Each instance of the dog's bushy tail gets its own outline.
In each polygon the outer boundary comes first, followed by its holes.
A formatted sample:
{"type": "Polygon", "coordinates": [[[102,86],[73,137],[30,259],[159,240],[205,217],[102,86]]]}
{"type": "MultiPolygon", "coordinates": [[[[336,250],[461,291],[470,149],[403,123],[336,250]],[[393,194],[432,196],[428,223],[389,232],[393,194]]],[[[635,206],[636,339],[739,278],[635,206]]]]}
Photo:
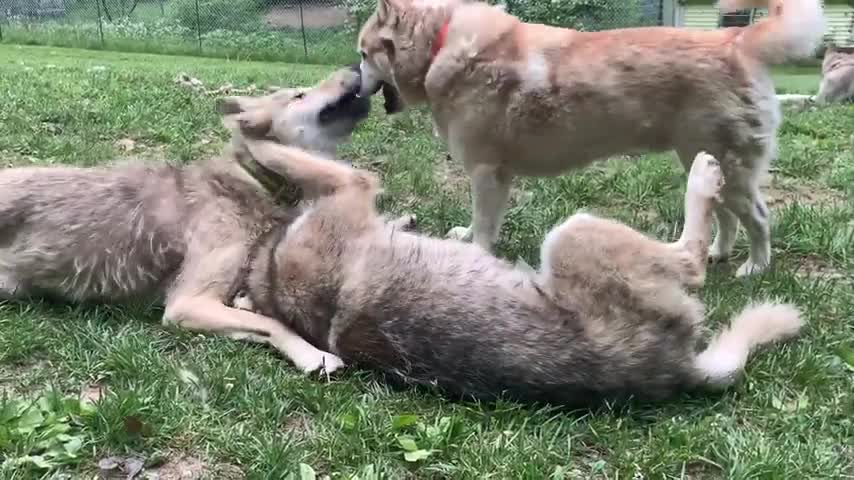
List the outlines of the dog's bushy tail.
{"type": "Polygon", "coordinates": [[[799,311],[795,306],[788,304],[765,303],[747,307],[732,320],[729,326],[715,336],[706,349],[695,358],[695,367],[699,376],[699,381],[702,385],[717,388],[726,387],[733,383],[743,369],[752,350],[759,346],[796,336],[803,324],[799,311]]]}
{"type": "Polygon", "coordinates": [[[719,6],[722,13],[751,8],[768,8],[768,16],[749,26],[744,28],[741,34],[742,49],[767,64],[778,64],[791,60],[809,57],[815,53],[824,35],[825,29],[825,20],[821,0],[719,0],[719,6]]]}

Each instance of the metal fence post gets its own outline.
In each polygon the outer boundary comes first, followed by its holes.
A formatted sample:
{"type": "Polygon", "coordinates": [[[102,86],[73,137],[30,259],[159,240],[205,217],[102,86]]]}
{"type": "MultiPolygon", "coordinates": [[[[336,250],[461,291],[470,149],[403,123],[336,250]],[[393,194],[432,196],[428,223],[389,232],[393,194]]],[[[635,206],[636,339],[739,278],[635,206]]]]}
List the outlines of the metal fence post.
{"type": "Polygon", "coordinates": [[[202,41],[200,23],[199,0],[195,0],[196,20],[197,33],[198,43],[198,50],[200,54],[202,51],[202,41]]]}
{"type": "Polygon", "coordinates": [[[305,27],[303,13],[303,1],[299,0],[298,4],[299,8],[300,16],[300,21],[301,31],[304,49],[304,58],[308,61],[307,45],[305,27]]]}
{"type": "Polygon", "coordinates": [[[101,8],[101,0],[96,0],[97,11],[98,21],[98,26],[100,42],[103,48],[105,43],[104,38],[102,21],[101,8]]]}
{"type": "Polygon", "coordinates": [[[676,0],[663,0],[661,6],[661,20],[660,24],[664,26],[676,26],[676,14],[677,4],[676,0]]]}

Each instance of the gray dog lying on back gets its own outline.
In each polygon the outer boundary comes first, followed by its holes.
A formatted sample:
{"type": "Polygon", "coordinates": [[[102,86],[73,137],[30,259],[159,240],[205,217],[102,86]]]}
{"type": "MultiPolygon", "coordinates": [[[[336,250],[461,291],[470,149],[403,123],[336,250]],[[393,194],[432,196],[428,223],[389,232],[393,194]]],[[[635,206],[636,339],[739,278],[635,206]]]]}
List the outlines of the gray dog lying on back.
{"type": "Polygon", "coordinates": [[[695,350],[704,306],[684,289],[703,285],[712,211],[723,182],[719,165],[710,155],[699,154],[690,172],[685,200],[686,224],[680,240],[670,245],[655,241],[622,224],[586,214],[576,214],[550,232],[543,243],[541,271],[527,272],[489,254],[483,247],[454,240],[440,240],[402,231],[377,215],[374,202],[380,186],[375,175],[265,139],[244,140],[252,155],[279,167],[275,172],[304,190],[319,192],[311,207],[251,248],[249,272],[243,286],[247,295],[237,298],[234,305],[280,319],[319,349],[336,354],[346,361],[378,368],[405,382],[436,386],[450,394],[489,400],[503,396],[568,405],[606,397],[660,399],[686,388],[729,385],[744,366],[751,348],[796,334],[802,324],[796,309],[791,305],[765,304],[748,307],[700,353],[695,350]]]}
{"type": "Polygon", "coordinates": [[[20,297],[44,292],[73,300],[113,301],[150,295],[165,301],[164,323],[267,343],[287,354],[302,371],[313,371],[325,365],[334,370],[337,358],[315,348],[275,319],[229,307],[236,279],[247,262],[248,247],[276,225],[293,219],[300,209],[290,206],[302,194],[287,189],[243,144],[243,131],[275,137],[278,142],[333,154],[337,144],[348,139],[355,125],[369,114],[369,99],[358,97],[360,75],[357,69],[342,69],[312,89],[284,89],[264,97],[231,97],[220,104],[227,124],[239,124],[228,149],[218,158],[181,167],[135,162],[101,168],[46,167],[0,169],[0,298],[20,297]]]}

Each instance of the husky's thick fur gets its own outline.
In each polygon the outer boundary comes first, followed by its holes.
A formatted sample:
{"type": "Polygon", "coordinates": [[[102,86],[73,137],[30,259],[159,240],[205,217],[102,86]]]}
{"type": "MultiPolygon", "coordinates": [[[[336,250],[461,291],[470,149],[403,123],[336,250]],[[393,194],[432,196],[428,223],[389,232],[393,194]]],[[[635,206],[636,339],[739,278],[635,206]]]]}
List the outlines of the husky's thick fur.
{"type": "Polygon", "coordinates": [[[817,96],[815,100],[820,103],[835,103],[847,101],[854,101],[854,48],[838,49],[831,47],[826,51],[822,66],[822,78],[817,96]]]}
{"type": "Polygon", "coordinates": [[[449,394],[488,400],[503,397],[570,405],[604,397],[661,399],[687,388],[729,385],[743,367],[753,347],[796,334],[802,324],[796,309],[791,305],[765,304],[748,307],[699,354],[695,349],[704,306],[684,289],[704,284],[706,253],[711,235],[711,214],[724,179],[713,157],[701,153],[691,168],[685,200],[686,221],[680,240],[664,245],[614,221],[579,213],[550,231],[542,246],[540,272],[522,270],[494,256],[479,246],[450,239],[435,239],[404,232],[378,217],[374,201],[380,187],[375,175],[268,141],[246,141],[248,150],[306,191],[325,192],[296,220],[254,246],[244,296],[236,303],[283,321],[319,349],[333,353],[350,362],[373,366],[409,383],[437,386],[449,394]]]}
{"type": "Polygon", "coordinates": [[[222,157],[181,167],[158,163],[133,162],[101,168],[43,167],[0,169],[0,299],[45,293],[73,300],[117,301],[130,298],[156,296],[165,301],[164,323],[269,343],[286,354],[301,370],[310,371],[326,365],[334,370],[337,358],[317,350],[276,320],[227,306],[241,269],[248,263],[248,247],[275,225],[292,220],[299,212],[291,204],[301,197],[273,172],[279,167],[253,157],[244,144],[242,131],[308,149],[333,153],[336,144],[347,139],[357,123],[369,114],[370,101],[357,95],[361,85],[358,67],[338,71],[313,89],[284,89],[263,97],[230,97],[220,103],[226,125],[240,125],[222,157]]]}
{"type": "Polygon", "coordinates": [[[720,160],[727,182],[722,193],[723,203],[715,208],[718,232],[709,253],[714,261],[729,257],[741,222],[751,241],[750,258],[736,271],[739,276],[761,271],[770,264],[769,212],[759,190],[759,182],[776,152],[776,134],[781,118],[768,66],[812,54],[822,38],[824,23],[820,0],[723,1],[722,9],[727,11],[752,6],[770,7],[770,16],[751,26],[710,31],[658,27],[586,32],[521,22],[498,7],[461,0],[378,0],[378,8],[362,28],[358,43],[362,58],[363,94],[374,92],[379,81],[394,84],[405,105],[428,103],[438,134],[446,141],[451,155],[462,162],[471,177],[473,201],[472,226],[455,228],[448,234],[490,248],[497,238],[514,176],[553,176],[615,154],[675,149],[686,170],[697,152],[706,150],[720,160]]]}

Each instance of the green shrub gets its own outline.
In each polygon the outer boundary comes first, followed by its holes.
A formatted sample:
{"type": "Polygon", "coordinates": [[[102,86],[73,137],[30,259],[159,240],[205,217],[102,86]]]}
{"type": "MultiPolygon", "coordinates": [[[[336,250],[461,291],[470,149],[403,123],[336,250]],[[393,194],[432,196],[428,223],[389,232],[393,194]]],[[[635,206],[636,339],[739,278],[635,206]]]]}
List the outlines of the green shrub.
{"type": "Polygon", "coordinates": [[[377,0],[342,0],[342,2],[349,14],[351,19],[351,27],[357,29],[361,26],[374,11],[376,8],[377,0]]]}
{"type": "Polygon", "coordinates": [[[642,0],[506,0],[507,10],[524,21],[552,25],[569,27],[581,30],[598,30],[634,26],[643,24],[642,0]]]}
{"type": "MultiPolygon", "coordinates": [[[[490,4],[504,4],[508,12],[527,22],[539,23],[573,28],[581,30],[599,30],[657,23],[657,14],[651,16],[652,11],[657,13],[658,0],[487,0],[490,4]]],[[[376,6],[376,0],[342,0],[352,18],[355,25],[360,26],[373,12],[376,6]]]]}

